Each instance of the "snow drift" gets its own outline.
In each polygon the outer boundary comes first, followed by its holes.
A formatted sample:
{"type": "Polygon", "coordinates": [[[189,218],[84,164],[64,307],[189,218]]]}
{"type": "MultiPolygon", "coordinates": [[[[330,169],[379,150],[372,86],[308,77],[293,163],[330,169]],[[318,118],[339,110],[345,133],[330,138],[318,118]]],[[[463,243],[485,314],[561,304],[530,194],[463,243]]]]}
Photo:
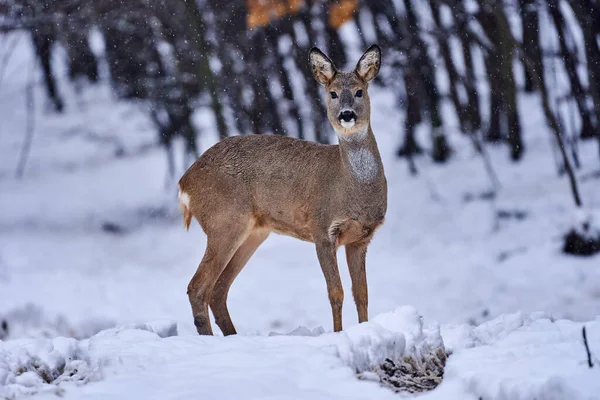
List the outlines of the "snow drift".
{"type": "MultiPolygon", "coordinates": [[[[413,307],[401,307],[392,312],[377,316],[370,322],[357,325],[337,334],[301,328],[287,335],[218,337],[177,336],[176,324],[167,322],[134,325],[105,330],[85,340],[61,338],[49,339],[22,339],[0,343],[0,398],[37,393],[42,398],[59,394],[65,398],[116,398],[177,399],[191,398],[216,399],[242,398],[247,399],[270,398],[321,399],[398,398],[389,388],[405,391],[436,388],[421,395],[425,399],[559,399],[592,399],[600,393],[599,367],[588,368],[581,336],[582,323],[563,320],[555,321],[542,313],[527,315],[520,313],[502,316],[477,327],[466,325],[445,326],[427,325],[413,307]],[[445,371],[435,371],[436,367],[445,365],[445,371]],[[447,350],[453,352],[446,361],[447,350]]],[[[587,323],[589,345],[594,355],[600,348],[600,319],[587,323]]]]}

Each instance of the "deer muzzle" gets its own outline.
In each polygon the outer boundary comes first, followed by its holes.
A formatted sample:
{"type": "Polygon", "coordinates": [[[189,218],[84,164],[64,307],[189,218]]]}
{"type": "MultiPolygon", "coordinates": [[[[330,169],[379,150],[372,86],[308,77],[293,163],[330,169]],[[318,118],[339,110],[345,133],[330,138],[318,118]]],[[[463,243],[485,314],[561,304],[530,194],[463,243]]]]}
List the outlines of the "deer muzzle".
{"type": "Polygon", "coordinates": [[[338,118],[339,120],[341,125],[345,128],[351,128],[355,125],[357,117],[355,112],[351,110],[345,110],[340,113],[338,118]]]}

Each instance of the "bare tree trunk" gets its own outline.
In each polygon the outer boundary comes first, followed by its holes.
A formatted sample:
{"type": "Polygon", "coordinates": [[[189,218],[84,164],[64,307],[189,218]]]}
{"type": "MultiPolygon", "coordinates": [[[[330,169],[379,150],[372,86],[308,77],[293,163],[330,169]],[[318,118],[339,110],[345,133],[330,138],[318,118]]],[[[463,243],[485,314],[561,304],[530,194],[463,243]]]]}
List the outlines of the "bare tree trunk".
{"type": "MultiPolygon", "coordinates": [[[[417,53],[412,61],[418,69],[423,87],[424,102],[427,109],[431,124],[432,150],[432,157],[435,162],[441,163],[447,161],[451,152],[444,133],[442,121],[439,108],[440,104],[440,97],[437,88],[436,80],[431,61],[426,51],[426,46],[420,38],[417,19],[413,9],[411,0],[404,0],[407,19],[407,28],[411,38],[411,41],[417,53]]],[[[409,55],[409,63],[412,59],[409,55]]]]}
{"type": "MultiPolygon", "coordinates": [[[[451,54],[448,37],[438,37],[438,43],[448,76],[449,80],[449,93],[457,115],[460,125],[462,131],[465,132],[468,130],[468,118],[467,113],[461,102],[458,91],[459,79],[459,75],[454,64],[451,54]]],[[[433,17],[435,23],[439,30],[443,31],[444,27],[441,21],[441,7],[436,0],[429,0],[429,4],[433,17]]]]}
{"type": "MultiPolygon", "coordinates": [[[[525,51],[534,64],[535,67],[543,81],[544,76],[540,42],[539,39],[539,25],[538,6],[535,0],[519,0],[519,9],[521,14],[521,18],[523,37],[522,43],[525,51]]],[[[534,87],[533,80],[527,68],[525,68],[525,92],[532,92],[534,87]]]]}
{"type": "MultiPolygon", "coordinates": [[[[328,132],[328,124],[325,110],[325,106],[320,96],[320,90],[318,82],[313,77],[306,56],[308,50],[301,47],[293,46],[297,50],[294,52],[296,64],[303,74],[306,83],[307,95],[308,100],[311,106],[311,114],[316,140],[321,143],[329,143],[328,132]]],[[[312,29],[312,24],[309,10],[304,10],[300,12],[299,17],[303,25],[308,36],[309,46],[317,42],[312,29]]],[[[298,39],[295,34],[294,43],[298,45],[298,39]]]]}
{"type": "MultiPolygon", "coordinates": [[[[450,3],[453,10],[456,28],[461,41],[462,53],[465,69],[466,80],[463,84],[467,94],[467,104],[465,108],[469,124],[469,131],[474,132],[480,130],[482,125],[480,108],[480,104],[477,87],[477,78],[475,74],[474,60],[472,53],[472,41],[468,26],[471,17],[466,11],[461,0],[455,0],[450,3]]],[[[478,143],[476,140],[474,143],[478,143]]]]}
{"type": "Polygon", "coordinates": [[[415,136],[415,129],[421,119],[420,113],[421,107],[420,103],[422,95],[419,73],[409,64],[404,73],[404,83],[406,90],[406,100],[407,104],[406,111],[406,115],[404,127],[405,135],[403,144],[397,151],[398,157],[407,157],[411,173],[416,174],[412,161],[412,157],[416,154],[423,153],[417,142],[415,136]]]}
{"type": "MultiPolygon", "coordinates": [[[[593,100],[594,106],[593,108],[596,128],[600,128],[600,50],[597,38],[598,32],[594,32],[594,22],[600,24],[600,22],[596,21],[592,18],[593,14],[588,11],[592,8],[585,8],[585,1],[580,2],[571,2],[569,3],[575,14],[578,20],[582,30],[584,38],[589,90],[593,100]]],[[[599,156],[600,154],[600,135],[597,137],[599,146],[599,156]]]]}
{"type": "Polygon", "coordinates": [[[192,39],[196,43],[199,52],[198,67],[200,76],[203,80],[202,84],[207,90],[211,100],[211,105],[215,116],[218,134],[220,139],[224,139],[228,136],[228,132],[223,112],[221,100],[218,95],[218,88],[216,82],[215,76],[210,66],[210,59],[211,53],[209,44],[206,38],[206,27],[199,8],[196,2],[191,0],[185,2],[186,8],[186,13],[189,17],[191,22],[190,26],[192,30],[192,39]]]}
{"type": "Polygon", "coordinates": [[[304,129],[303,124],[296,101],[295,101],[291,82],[287,72],[284,66],[284,58],[278,49],[279,37],[276,28],[270,26],[265,28],[267,40],[268,40],[273,51],[274,63],[274,69],[277,74],[286,103],[287,108],[292,119],[295,122],[298,135],[299,138],[304,138],[304,129]]]}
{"type": "Polygon", "coordinates": [[[554,23],[559,42],[561,57],[565,67],[570,83],[572,92],[579,110],[582,123],[581,132],[581,138],[589,138],[598,136],[599,132],[594,126],[592,122],[590,113],[587,107],[587,97],[585,91],[577,73],[577,63],[568,47],[565,36],[565,21],[559,9],[557,0],[548,0],[548,8],[554,23]]]}
{"type": "Polygon", "coordinates": [[[31,30],[32,40],[36,54],[41,64],[47,94],[50,100],[52,101],[55,111],[62,112],[64,107],[63,100],[57,89],[56,83],[51,64],[51,54],[52,46],[56,40],[56,34],[51,26],[47,25],[48,26],[39,27],[31,30]]]}
{"type": "MultiPolygon", "coordinates": [[[[502,3],[490,2],[487,8],[481,10],[479,17],[481,25],[485,31],[487,36],[492,40],[495,48],[493,53],[495,57],[489,60],[488,66],[493,70],[499,86],[495,88],[500,90],[502,104],[506,117],[508,133],[508,141],[510,148],[510,155],[512,160],[516,161],[520,160],[523,154],[524,150],[521,134],[521,127],[518,112],[516,87],[513,74],[513,43],[508,39],[513,37],[502,7],[502,3]]],[[[492,97],[494,93],[494,87],[492,87],[492,97]]]]}

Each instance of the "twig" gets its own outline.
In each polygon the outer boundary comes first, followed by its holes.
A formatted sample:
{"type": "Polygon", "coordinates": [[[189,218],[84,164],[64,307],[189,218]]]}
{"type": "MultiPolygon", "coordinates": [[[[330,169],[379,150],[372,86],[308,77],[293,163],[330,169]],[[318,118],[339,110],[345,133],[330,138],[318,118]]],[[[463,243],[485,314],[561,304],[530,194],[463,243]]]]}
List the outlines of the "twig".
{"type": "Polygon", "coordinates": [[[481,130],[473,131],[469,136],[473,142],[476,149],[478,149],[483,161],[484,166],[492,184],[492,189],[494,193],[494,197],[496,195],[498,190],[502,187],[499,179],[495,171],[492,163],[484,143],[480,136],[481,130]]]}
{"type": "Polygon", "coordinates": [[[583,326],[582,331],[583,340],[586,351],[587,357],[588,367],[592,369],[594,365],[592,361],[591,353],[587,339],[586,328],[587,327],[583,326]]]}
{"type": "Polygon", "coordinates": [[[34,85],[33,80],[34,62],[32,62],[30,68],[29,81],[26,87],[26,103],[27,117],[25,137],[21,151],[16,171],[16,178],[21,179],[23,175],[29,155],[33,138],[35,128],[34,101],[34,85]]]}

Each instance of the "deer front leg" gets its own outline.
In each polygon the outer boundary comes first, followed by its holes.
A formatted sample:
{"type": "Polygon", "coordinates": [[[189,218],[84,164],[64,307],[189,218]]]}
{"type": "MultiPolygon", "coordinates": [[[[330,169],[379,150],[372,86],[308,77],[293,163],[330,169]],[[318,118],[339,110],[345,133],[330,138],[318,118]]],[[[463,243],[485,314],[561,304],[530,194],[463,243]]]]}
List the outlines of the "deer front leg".
{"type": "Polygon", "coordinates": [[[368,292],[366,274],[366,259],[367,243],[363,242],[357,242],[345,246],[348,267],[352,283],[352,291],[358,314],[359,323],[368,321],[368,292]]]}
{"type": "Polygon", "coordinates": [[[335,243],[334,243],[328,238],[316,241],[316,249],[318,258],[326,281],[329,298],[332,310],[334,331],[338,332],[342,330],[342,309],[344,294],[337,264],[335,243]]]}

